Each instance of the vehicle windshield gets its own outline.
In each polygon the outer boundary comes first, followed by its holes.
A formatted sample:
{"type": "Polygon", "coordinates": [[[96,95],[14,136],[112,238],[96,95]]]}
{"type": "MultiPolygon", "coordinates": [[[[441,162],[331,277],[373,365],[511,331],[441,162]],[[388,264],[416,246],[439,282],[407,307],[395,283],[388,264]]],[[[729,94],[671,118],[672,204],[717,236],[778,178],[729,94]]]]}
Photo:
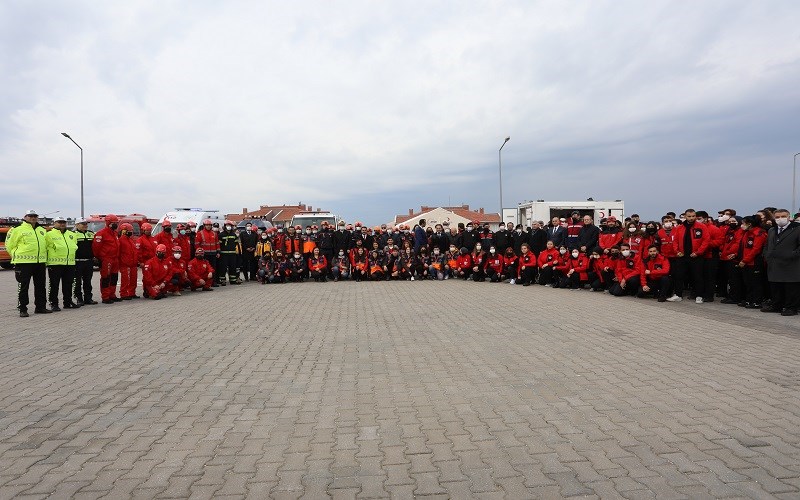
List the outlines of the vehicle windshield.
{"type": "Polygon", "coordinates": [[[336,221],[334,216],[320,216],[316,217],[312,216],[305,217],[294,217],[292,220],[291,225],[300,225],[304,228],[307,226],[311,226],[315,225],[320,226],[323,221],[327,222],[331,225],[335,225],[336,221]]]}

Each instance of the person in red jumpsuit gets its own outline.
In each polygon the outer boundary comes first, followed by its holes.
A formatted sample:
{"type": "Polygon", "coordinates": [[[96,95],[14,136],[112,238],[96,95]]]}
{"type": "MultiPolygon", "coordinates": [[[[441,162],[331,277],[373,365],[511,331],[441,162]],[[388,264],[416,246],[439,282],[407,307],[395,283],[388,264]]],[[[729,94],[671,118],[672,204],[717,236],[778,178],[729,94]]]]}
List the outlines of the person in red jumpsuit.
{"type": "Polygon", "coordinates": [[[120,227],[121,232],[119,240],[119,268],[121,276],[120,283],[120,298],[123,300],[139,299],[135,292],[137,286],[139,257],[135,242],[133,239],[133,226],[129,223],[122,223],[120,227]]]}
{"type": "Polygon", "coordinates": [[[141,224],[141,236],[136,240],[136,244],[139,257],[139,264],[143,266],[145,262],[156,256],[155,255],[155,250],[156,246],[151,235],[152,227],[150,224],[145,222],[141,224]]]}
{"type": "Polygon", "coordinates": [[[154,257],[145,262],[143,269],[143,285],[146,296],[152,299],[158,300],[166,296],[166,288],[168,280],[172,278],[172,271],[170,263],[170,259],[167,258],[166,253],[167,249],[165,245],[160,244],[155,248],[156,252],[154,257]]]}
{"type": "Polygon", "coordinates": [[[155,236],[154,241],[157,245],[162,243],[167,249],[171,249],[173,246],[173,239],[171,223],[169,220],[163,220],[162,223],[162,231],[155,236]]]}
{"type": "Polygon", "coordinates": [[[192,258],[191,249],[191,242],[188,236],[187,237],[188,230],[186,226],[182,224],[178,224],[177,227],[178,234],[173,239],[173,246],[180,246],[182,253],[182,259],[186,267],[189,262],[192,258]]]}
{"type": "Polygon", "coordinates": [[[119,272],[119,239],[117,235],[117,231],[119,220],[117,216],[113,214],[109,214],[104,219],[106,226],[95,234],[94,240],[92,246],[93,254],[100,262],[100,283],[102,302],[104,304],[111,304],[122,300],[116,294],[116,289],[119,272]]]}
{"type": "Polygon", "coordinates": [[[213,230],[213,222],[210,218],[203,221],[203,228],[197,232],[195,239],[195,247],[204,249],[204,255],[205,259],[210,265],[214,271],[216,278],[212,286],[219,287],[219,263],[221,262],[220,255],[220,244],[217,232],[213,230]]]}
{"type": "Polygon", "coordinates": [[[194,290],[200,289],[204,291],[212,291],[213,278],[214,274],[214,270],[210,263],[205,258],[205,252],[203,248],[197,248],[195,252],[195,258],[188,263],[187,270],[188,277],[191,284],[191,289],[194,290]]]}
{"type": "Polygon", "coordinates": [[[182,288],[189,285],[189,281],[186,264],[182,257],[182,250],[180,246],[176,245],[172,247],[172,255],[170,261],[170,263],[172,274],[171,278],[167,284],[167,293],[176,296],[180,296],[182,288]]]}

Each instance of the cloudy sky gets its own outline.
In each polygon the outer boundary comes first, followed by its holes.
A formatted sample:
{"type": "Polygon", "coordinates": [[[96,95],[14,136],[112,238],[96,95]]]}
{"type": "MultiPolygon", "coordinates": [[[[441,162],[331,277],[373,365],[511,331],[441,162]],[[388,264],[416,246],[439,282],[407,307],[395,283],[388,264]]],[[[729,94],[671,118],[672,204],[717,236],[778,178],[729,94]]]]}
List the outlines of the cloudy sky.
{"type": "Polygon", "coordinates": [[[262,204],[305,203],[329,209],[348,219],[378,224],[419,205],[463,204],[498,211],[498,149],[507,134],[512,138],[503,150],[504,205],[509,208],[524,200],[625,199],[627,212],[655,218],[670,209],[734,207],[748,213],[767,205],[791,205],[792,155],[800,150],[800,1],[782,1],[474,1],[332,2],[142,1],[125,2],[7,0],[0,3],[0,157],[3,175],[0,193],[0,215],[17,215],[29,208],[79,215],[79,150],[59,133],[68,132],[85,150],[86,213],[139,211],[156,217],[172,207],[189,206],[232,212],[262,204]]]}

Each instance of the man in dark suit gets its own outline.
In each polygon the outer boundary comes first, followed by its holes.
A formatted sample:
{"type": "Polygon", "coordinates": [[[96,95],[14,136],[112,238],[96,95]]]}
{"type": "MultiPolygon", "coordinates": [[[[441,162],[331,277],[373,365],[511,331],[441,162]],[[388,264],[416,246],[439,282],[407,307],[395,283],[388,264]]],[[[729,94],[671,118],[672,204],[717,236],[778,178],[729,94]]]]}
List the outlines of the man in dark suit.
{"type": "Polygon", "coordinates": [[[566,244],[566,228],[562,226],[559,217],[553,217],[550,225],[547,229],[547,241],[553,241],[555,249],[561,246],[566,244]]]}
{"type": "Polygon", "coordinates": [[[800,223],[790,222],[788,209],[780,209],[774,212],[775,224],[768,232],[767,245],[764,254],[767,264],[768,277],[772,299],[771,303],[760,310],[763,312],[779,312],[784,316],[792,316],[797,315],[800,304],[800,223]]]}

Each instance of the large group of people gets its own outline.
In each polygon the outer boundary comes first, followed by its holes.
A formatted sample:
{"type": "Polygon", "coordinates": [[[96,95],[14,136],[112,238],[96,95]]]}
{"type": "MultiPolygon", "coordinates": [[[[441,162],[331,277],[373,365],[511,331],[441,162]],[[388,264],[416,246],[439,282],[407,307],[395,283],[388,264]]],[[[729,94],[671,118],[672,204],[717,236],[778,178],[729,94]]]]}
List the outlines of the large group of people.
{"type": "Polygon", "coordinates": [[[229,220],[220,225],[207,218],[201,225],[161,223],[163,231],[152,237],[150,224],[142,223],[140,236],[135,237],[133,227],[108,214],[105,227],[93,235],[85,220],[78,220],[74,231],[67,229],[64,218],[57,218],[49,232],[39,225],[36,211],[28,211],[22,224],[8,233],[7,244],[19,284],[19,314],[28,317],[29,283],[34,282],[35,314],[60,311],[59,290],[64,309],[94,304],[91,284],[95,258],[100,263],[100,298],[104,304],[140,298],[136,293],[140,270],[143,296],[155,300],[189,291],[210,291],[216,287],[250,282],[264,284],[337,281],[456,280],[576,289],[676,302],[687,296],[698,303],[715,301],[792,316],[800,309],[800,214],[791,215],[788,210],[770,207],[743,218],[732,209],[721,210],[714,219],[706,212],[689,209],[680,214],[668,213],[656,221],[642,221],[636,214],[622,220],[610,216],[595,223],[591,216],[573,212],[569,218],[553,217],[550,222],[533,221],[529,227],[510,223],[495,230],[477,221],[450,227],[445,223],[428,226],[423,218],[416,225],[378,226],[323,222],[321,226],[278,226],[263,230],[249,222],[242,230],[229,220]],[[49,277],[49,289],[45,290],[46,273],[49,277]]]}

